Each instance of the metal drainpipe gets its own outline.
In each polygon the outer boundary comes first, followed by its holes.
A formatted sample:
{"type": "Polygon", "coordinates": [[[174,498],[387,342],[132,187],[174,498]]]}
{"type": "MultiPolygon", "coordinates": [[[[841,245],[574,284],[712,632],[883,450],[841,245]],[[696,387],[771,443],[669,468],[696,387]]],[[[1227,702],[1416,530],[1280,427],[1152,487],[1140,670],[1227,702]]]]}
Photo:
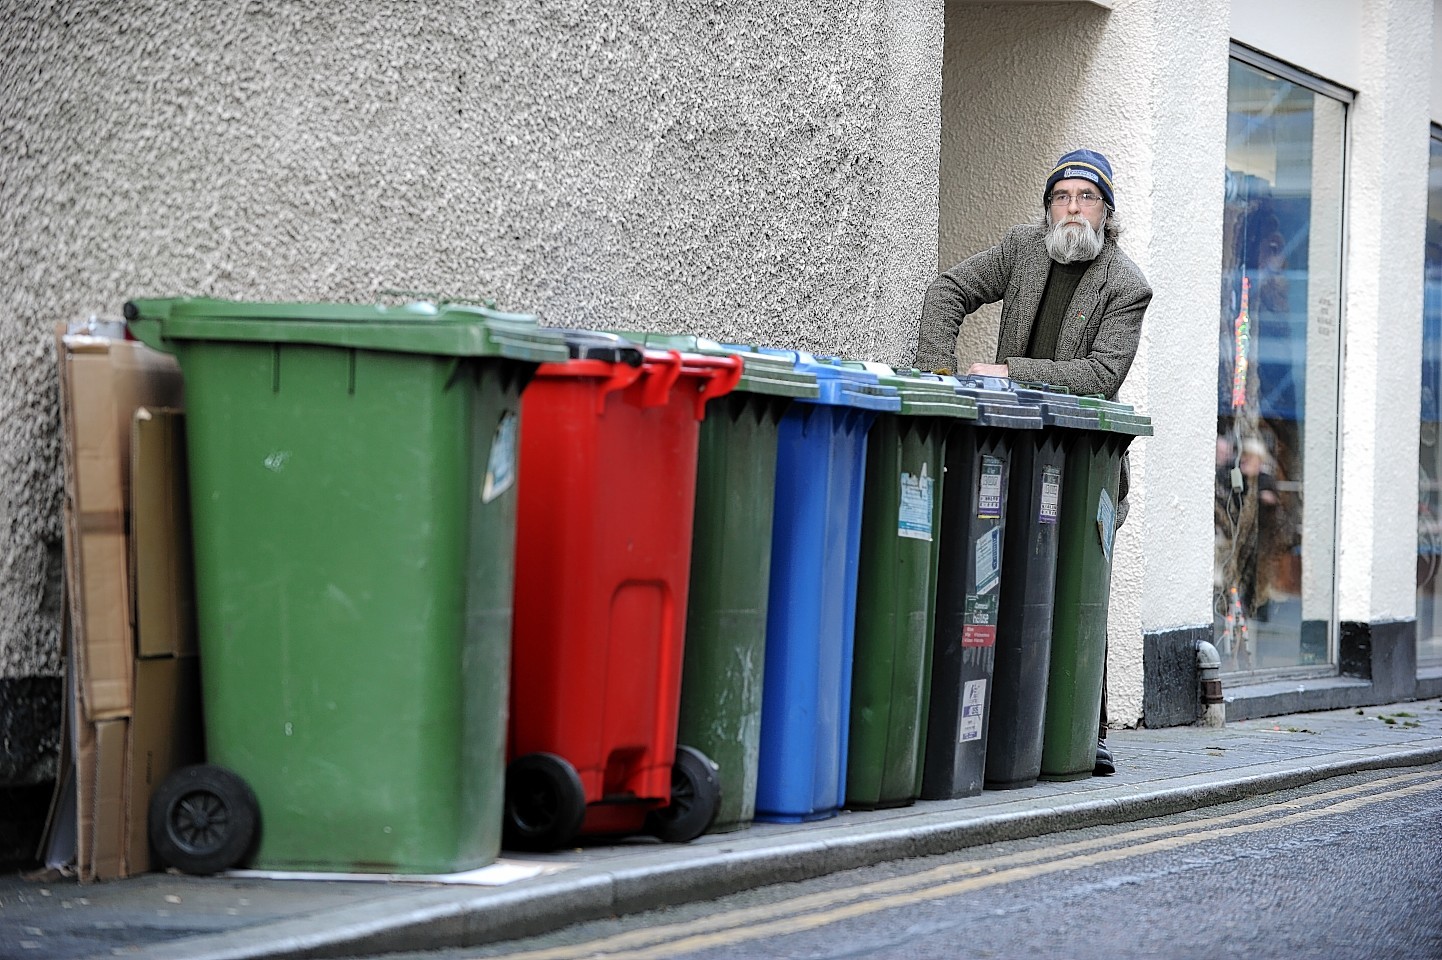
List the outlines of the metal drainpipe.
{"type": "Polygon", "coordinates": [[[1220,677],[1221,660],[1217,649],[1210,641],[1198,640],[1196,649],[1197,661],[1199,667],[1202,711],[1201,724],[1208,727],[1225,727],[1225,708],[1220,677]]]}

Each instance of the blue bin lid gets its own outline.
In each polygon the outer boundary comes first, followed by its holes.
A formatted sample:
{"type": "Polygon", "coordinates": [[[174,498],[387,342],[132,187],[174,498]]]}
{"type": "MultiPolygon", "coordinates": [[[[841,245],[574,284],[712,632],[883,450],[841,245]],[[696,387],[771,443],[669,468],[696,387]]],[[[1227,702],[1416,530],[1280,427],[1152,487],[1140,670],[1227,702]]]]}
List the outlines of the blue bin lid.
{"type": "Polygon", "coordinates": [[[797,398],[799,402],[805,402],[836,406],[845,406],[882,412],[899,412],[901,407],[900,395],[896,387],[880,383],[876,374],[870,371],[850,368],[842,365],[833,358],[817,356],[805,351],[796,351],[764,346],[735,346],[739,350],[748,350],[761,355],[788,359],[798,371],[814,375],[819,393],[813,398],[797,398]]]}

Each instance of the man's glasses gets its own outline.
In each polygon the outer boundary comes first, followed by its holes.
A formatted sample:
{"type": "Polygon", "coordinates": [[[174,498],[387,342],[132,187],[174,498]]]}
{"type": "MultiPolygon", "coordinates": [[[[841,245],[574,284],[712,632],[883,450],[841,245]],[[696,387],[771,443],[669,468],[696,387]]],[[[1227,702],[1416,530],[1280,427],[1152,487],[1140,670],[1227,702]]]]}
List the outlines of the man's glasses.
{"type": "Polygon", "coordinates": [[[1085,192],[1078,194],[1070,194],[1063,192],[1054,192],[1048,198],[1049,204],[1054,207],[1067,207],[1074,199],[1080,208],[1087,209],[1093,208],[1104,199],[1095,193],[1085,192]]]}

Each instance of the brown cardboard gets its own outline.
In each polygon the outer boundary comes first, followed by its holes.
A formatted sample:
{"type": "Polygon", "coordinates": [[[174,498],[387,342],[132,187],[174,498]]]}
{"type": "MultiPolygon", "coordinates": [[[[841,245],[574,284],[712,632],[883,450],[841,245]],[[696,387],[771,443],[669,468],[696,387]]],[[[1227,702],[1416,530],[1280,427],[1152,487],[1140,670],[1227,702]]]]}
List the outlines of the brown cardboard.
{"type": "Polygon", "coordinates": [[[132,422],[137,407],[179,407],[183,401],[181,374],[174,359],[134,342],[63,333],[58,328],[65,463],[66,566],[72,588],[70,599],[79,671],[79,698],[84,718],[94,721],[130,716],[134,651],[127,530],[129,518],[132,422]]]}
{"type": "Polygon", "coordinates": [[[135,411],[132,435],[131,468],[132,481],[131,566],[134,578],[136,657],[197,655],[190,526],[183,413],[177,410],[140,408],[135,411]]]}
{"type": "Polygon", "coordinates": [[[125,801],[128,830],[126,861],[128,874],[133,875],[153,870],[148,837],[148,808],[152,794],[169,773],[182,766],[204,761],[204,749],[202,735],[198,657],[188,656],[138,659],[135,663],[135,709],[130,722],[127,779],[125,801]]]}
{"type": "MultiPolygon", "coordinates": [[[[92,843],[90,859],[91,879],[100,880],[118,879],[127,875],[125,856],[127,829],[125,814],[125,771],[129,720],[115,719],[95,723],[95,780],[92,843]]],[[[81,880],[87,879],[82,871],[81,880]]]]}

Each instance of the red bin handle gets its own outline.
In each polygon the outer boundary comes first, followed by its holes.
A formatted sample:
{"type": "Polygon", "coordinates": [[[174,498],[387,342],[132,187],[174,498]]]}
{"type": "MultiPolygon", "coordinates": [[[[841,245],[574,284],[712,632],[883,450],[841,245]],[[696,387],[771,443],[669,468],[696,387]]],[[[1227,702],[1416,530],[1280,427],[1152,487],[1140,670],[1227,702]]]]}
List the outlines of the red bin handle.
{"type": "Polygon", "coordinates": [[[648,379],[642,390],[641,403],[642,408],[665,405],[669,400],[670,390],[682,373],[682,355],[676,350],[646,350],[644,367],[648,375],[648,379]]]}
{"type": "Polygon", "coordinates": [[[622,363],[612,363],[609,375],[603,383],[599,385],[596,395],[596,416],[604,415],[605,402],[609,393],[627,388],[638,380],[644,369],[640,366],[632,366],[622,363]]]}
{"type": "Polygon", "coordinates": [[[712,356],[692,355],[686,356],[686,372],[694,376],[704,376],[705,381],[696,392],[696,419],[707,419],[707,400],[729,394],[741,380],[741,373],[747,371],[742,359],[734,354],[730,356],[712,356]]]}

